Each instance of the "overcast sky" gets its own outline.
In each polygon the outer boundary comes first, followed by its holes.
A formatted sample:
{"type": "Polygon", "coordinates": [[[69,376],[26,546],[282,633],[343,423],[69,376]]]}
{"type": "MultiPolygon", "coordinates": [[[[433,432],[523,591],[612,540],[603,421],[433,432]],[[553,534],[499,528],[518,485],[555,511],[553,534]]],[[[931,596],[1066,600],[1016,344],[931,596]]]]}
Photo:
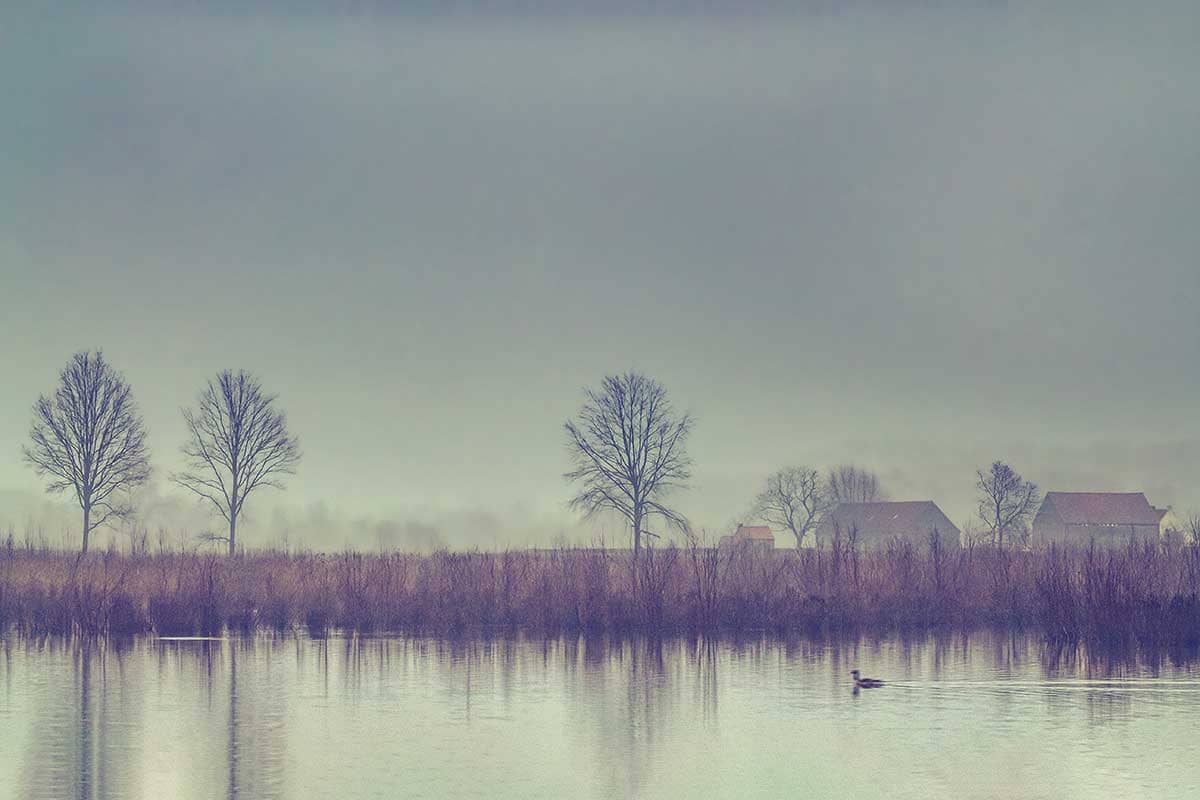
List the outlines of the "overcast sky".
{"type": "Polygon", "coordinates": [[[1199,7],[1194,3],[1089,4],[881,2],[655,4],[654,14],[600,3],[419,4],[335,3],[200,3],[46,3],[0,20],[0,526],[55,516],[20,456],[33,402],[74,350],[100,347],[131,382],[149,427],[161,520],[192,529],[212,522],[166,482],[185,434],[179,411],[218,368],[250,368],[280,397],[305,456],[286,493],[259,494],[248,506],[247,545],[264,544],[284,530],[319,547],[380,541],[504,544],[594,535],[566,511],[564,421],[604,374],[635,367],[663,381],[679,407],[696,414],[694,487],[675,499],[697,526],[718,528],[740,516],[769,472],[784,465],[856,462],[877,470],[894,499],[935,499],[957,523],[974,513],[974,469],[1000,457],[1048,490],[1144,490],[1153,504],[1200,509],[1200,221],[1199,7]]]}

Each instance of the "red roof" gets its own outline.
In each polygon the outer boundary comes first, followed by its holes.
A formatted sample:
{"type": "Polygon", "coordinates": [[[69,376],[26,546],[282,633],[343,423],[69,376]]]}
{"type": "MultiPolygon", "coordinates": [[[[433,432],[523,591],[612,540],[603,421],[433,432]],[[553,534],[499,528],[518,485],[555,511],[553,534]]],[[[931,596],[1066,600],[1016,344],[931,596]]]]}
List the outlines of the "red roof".
{"type": "Polygon", "coordinates": [[[1051,503],[1064,523],[1069,524],[1141,525],[1158,525],[1162,516],[1161,512],[1151,506],[1143,493],[1095,493],[1047,492],[1044,502],[1051,503]]]}
{"type": "Polygon", "coordinates": [[[739,525],[733,536],[737,540],[769,540],[773,542],[774,538],[770,528],[766,526],[751,526],[739,525]]]}

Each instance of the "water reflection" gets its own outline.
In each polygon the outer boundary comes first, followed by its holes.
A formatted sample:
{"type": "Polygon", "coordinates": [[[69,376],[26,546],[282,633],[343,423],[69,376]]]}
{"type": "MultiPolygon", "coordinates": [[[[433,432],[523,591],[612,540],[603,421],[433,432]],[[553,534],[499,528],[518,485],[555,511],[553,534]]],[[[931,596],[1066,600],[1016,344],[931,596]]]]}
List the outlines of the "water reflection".
{"type": "MultiPolygon", "coordinates": [[[[137,728],[130,724],[130,717],[137,714],[137,698],[113,698],[104,689],[108,682],[110,669],[116,668],[119,680],[124,663],[120,650],[91,642],[73,647],[52,640],[30,644],[37,650],[50,656],[55,668],[45,677],[56,685],[54,691],[40,691],[31,697],[31,733],[19,774],[20,796],[32,798],[102,798],[127,796],[136,779],[136,762],[127,756],[136,749],[137,728]]],[[[9,642],[5,648],[5,694],[10,697],[14,690],[13,646],[9,642]]],[[[14,722],[6,719],[4,727],[9,728],[14,722]]]]}
{"type": "Polygon", "coordinates": [[[395,796],[585,797],[770,796],[796,791],[886,797],[999,791],[976,776],[1005,767],[1027,787],[1061,788],[1065,769],[1078,795],[1155,790],[1164,795],[1200,780],[1190,726],[1200,707],[1200,679],[1195,654],[1096,651],[1078,645],[1052,646],[1032,637],[988,634],[844,641],[580,638],[465,640],[361,638],[109,642],[4,639],[0,644],[0,776],[0,795],[26,798],[395,796]],[[880,772],[848,769],[846,755],[865,747],[897,767],[880,772]],[[854,699],[848,674],[855,667],[887,679],[886,688],[854,699]],[[1051,758],[1043,744],[1048,736],[1063,744],[1051,758]]]}

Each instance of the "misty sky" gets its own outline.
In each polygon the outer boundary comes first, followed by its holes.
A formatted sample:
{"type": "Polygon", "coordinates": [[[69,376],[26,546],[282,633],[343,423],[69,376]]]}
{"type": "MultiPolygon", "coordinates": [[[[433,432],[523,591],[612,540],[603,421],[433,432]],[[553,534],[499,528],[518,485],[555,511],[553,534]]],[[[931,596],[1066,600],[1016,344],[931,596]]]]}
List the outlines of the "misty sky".
{"type": "Polygon", "coordinates": [[[131,382],[148,424],[157,482],[146,505],[175,527],[220,526],[164,479],[180,465],[181,409],[218,368],[250,368],[280,397],[306,455],[288,491],[252,498],[244,540],[266,545],[283,530],[311,544],[441,541],[489,546],[595,535],[566,511],[564,421],[604,374],[633,367],[657,377],[696,419],[694,487],[676,500],[697,526],[716,529],[739,517],[770,470],[789,464],[859,463],[877,470],[894,499],[934,499],[960,524],[974,512],[974,469],[1000,457],[1048,490],[1144,490],[1153,504],[1200,509],[1200,257],[1200,54],[1196,3],[1089,4],[881,2],[655,4],[506,3],[331,3],[152,3],[47,3],[0,19],[0,526],[55,515],[20,455],[34,400],[74,350],[100,347],[131,382]]]}

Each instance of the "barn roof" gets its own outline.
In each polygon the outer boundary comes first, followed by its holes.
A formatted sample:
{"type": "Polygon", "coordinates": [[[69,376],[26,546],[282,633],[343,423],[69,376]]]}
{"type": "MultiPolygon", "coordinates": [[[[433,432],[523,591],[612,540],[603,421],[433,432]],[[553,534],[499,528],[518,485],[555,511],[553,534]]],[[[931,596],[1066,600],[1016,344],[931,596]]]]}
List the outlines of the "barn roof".
{"type": "Polygon", "coordinates": [[[1164,511],[1153,508],[1143,493],[1105,493],[1047,492],[1044,502],[1051,504],[1066,524],[1158,525],[1164,511]]]}
{"type": "Polygon", "coordinates": [[[734,536],[740,540],[744,539],[757,540],[774,540],[774,537],[769,526],[751,526],[739,525],[734,536]]]}
{"type": "Polygon", "coordinates": [[[934,502],[928,501],[915,501],[855,503],[841,503],[829,514],[823,527],[834,524],[847,531],[852,527],[856,527],[860,533],[886,538],[896,536],[927,533],[932,523],[944,534],[957,534],[958,530],[934,502]]]}

